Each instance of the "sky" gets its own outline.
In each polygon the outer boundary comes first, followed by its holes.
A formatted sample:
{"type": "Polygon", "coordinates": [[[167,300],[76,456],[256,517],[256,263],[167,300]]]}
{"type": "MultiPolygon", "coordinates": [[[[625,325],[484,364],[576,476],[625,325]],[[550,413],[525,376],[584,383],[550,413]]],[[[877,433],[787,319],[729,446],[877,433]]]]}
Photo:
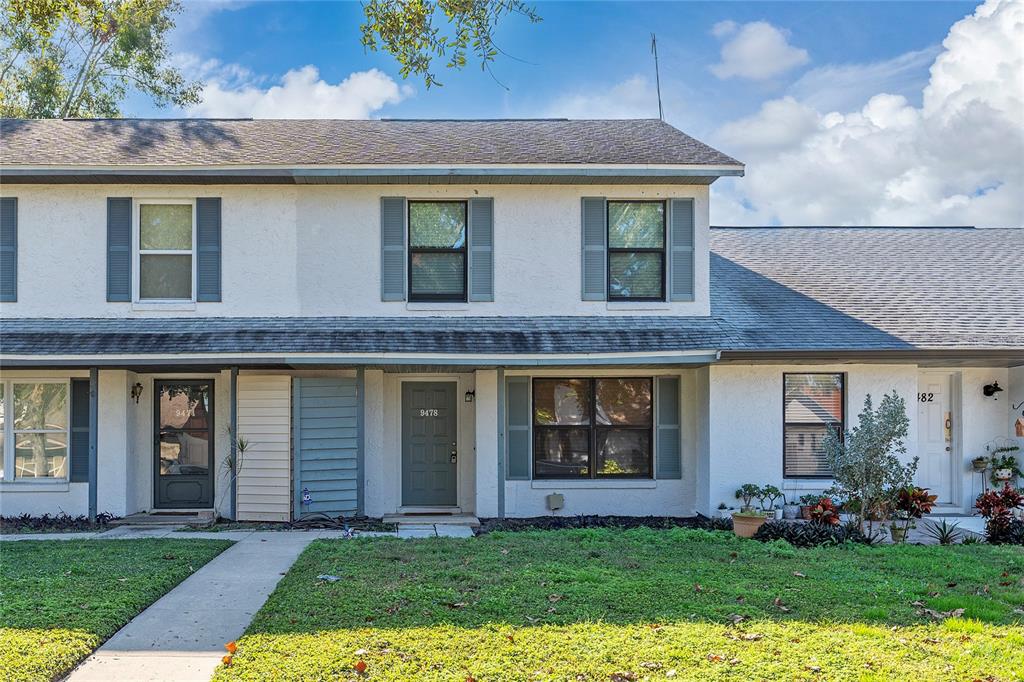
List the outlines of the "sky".
{"type": "Polygon", "coordinates": [[[186,0],[171,38],[174,62],[189,76],[204,81],[203,102],[186,110],[158,109],[142,97],[133,97],[126,108],[127,115],[283,118],[653,118],[659,115],[650,34],[657,33],[663,106],[666,121],[747,164],[745,178],[719,180],[713,185],[712,223],[738,225],[819,224],[1024,226],[1024,0],[965,2],[536,2],[540,24],[512,14],[500,20],[495,40],[502,53],[486,72],[473,62],[462,71],[435,69],[442,86],[427,89],[420,79],[403,80],[391,55],[365,51],[360,42],[361,6],[355,2],[299,2],[186,0]]]}

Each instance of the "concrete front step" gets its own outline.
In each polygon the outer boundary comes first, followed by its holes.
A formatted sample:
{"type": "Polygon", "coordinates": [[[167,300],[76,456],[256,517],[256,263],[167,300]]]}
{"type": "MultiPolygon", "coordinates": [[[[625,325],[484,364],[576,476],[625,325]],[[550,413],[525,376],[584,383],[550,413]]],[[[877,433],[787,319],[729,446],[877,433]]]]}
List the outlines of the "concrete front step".
{"type": "Polygon", "coordinates": [[[213,512],[200,512],[196,513],[142,513],[132,514],[120,519],[109,522],[113,526],[180,526],[184,525],[197,526],[205,526],[210,525],[214,522],[213,512]]]}
{"type": "Polygon", "coordinates": [[[400,528],[406,526],[449,525],[476,528],[480,526],[480,521],[475,515],[467,514],[390,514],[383,517],[382,521],[386,523],[393,523],[398,524],[400,528]]]}

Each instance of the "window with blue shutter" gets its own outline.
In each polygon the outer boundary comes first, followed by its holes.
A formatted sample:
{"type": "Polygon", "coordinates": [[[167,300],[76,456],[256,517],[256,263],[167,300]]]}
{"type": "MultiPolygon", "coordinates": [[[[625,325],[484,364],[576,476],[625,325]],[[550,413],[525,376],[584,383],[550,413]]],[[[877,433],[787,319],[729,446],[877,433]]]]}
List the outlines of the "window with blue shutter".
{"type": "Polygon", "coordinates": [[[107,203],[107,302],[130,302],[132,298],[132,198],[108,198],[107,203]]]}
{"type": "Polygon", "coordinates": [[[583,197],[582,202],[582,300],[606,301],[607,245],[607,227],[606,200],[602,197],[583,197]]]}
{"type": "Polygon", "coordinates": [[[670,203],[670,222],[669,231],[670,253],[670,264],[668,273],[669,283],[669,300],[681,302],[694,300],[694,199],[672,199],[670,203]]]}
{"type": "Polygon", "coordinates": [[[221,198],[197,198],[196,203],[196,290],[196,300],[200,302],[221,302],[221,269],[222,247],[221,198]]]}
{"type": "Polygon", "coordinates": [[[470,301],[494,301],[494,240],[493,217],[493,198],[477,198],[469,200],[468,209],[469,291],[468,297],[470,301]]]}
{"type": "Polygon", "coordinates": [[[17,198],[9,197],[0,198],[0,302],[13,302],[17,300],[18,212],[17,198]]]}
{"type": "Polygon", "coordinates": [[[658,479],[678,479],[682,478],[680,407],[680,377],[664,376],[657,379],[656,401],[657,433],[657,453],[656,474],[658,479]]]}
{"type": "Polygon", "coordinates": [[[531,428],[530,380],[528,376],[506,378],[506,446],[507,450],[506,471],[506,478],[510,480],[528,480],[530,476],[531,428]]]}
{"type": "Polygon", "coordinates": [[[381,197],[381,301],[404,301],[406,297],[406,203],[405,197],[381,197]]]}

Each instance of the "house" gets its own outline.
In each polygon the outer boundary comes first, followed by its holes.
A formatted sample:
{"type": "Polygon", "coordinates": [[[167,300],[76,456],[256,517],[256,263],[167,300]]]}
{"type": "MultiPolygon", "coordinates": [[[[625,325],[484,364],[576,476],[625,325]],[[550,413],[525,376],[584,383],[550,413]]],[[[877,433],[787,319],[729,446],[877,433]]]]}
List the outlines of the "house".
{"type": "Polygon", "coordinates": [[[949,511],[967,511],[983,483],[970,460],[1024,433],[1024,229],[799,227],[795,228],[710,228],[709,187],[717,178],[743,176],[743,164],[657,120],[324,121],[280,120],[4,120],[1,125],[0,360],[4,423],[0,513],[13,514],[180,511],[214,511],[229,518],[282,521],[310,513],[385,515],[441,513],[481,517],[594,514],[685,516],[712,512],[744,482],[777,484],[792,498],[831,484],[819,442],[829,428],[853,426],[864,399],[894,390],[906,400],[911,422],[909,452],[922,458],[918,477],[949,511]]]}

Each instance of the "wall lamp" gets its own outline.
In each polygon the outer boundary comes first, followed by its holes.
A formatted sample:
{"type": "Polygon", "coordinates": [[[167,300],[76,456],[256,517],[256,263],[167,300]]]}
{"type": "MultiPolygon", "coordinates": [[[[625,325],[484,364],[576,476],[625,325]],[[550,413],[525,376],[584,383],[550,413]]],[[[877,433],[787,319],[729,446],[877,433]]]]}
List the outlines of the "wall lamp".
{"type": "Polygon", "coordinates": [[[130,395],[134,400],[136,404],[138,404],[142,394],[143,390],[143,385],[140,383],[136,383],[132,386],[130,395]]]}
{"type": "Polygon", "coordinates": [[[468,403],[472,403],[475,398],[475,390],[471,390],[466,392],[464,396],[464,402],[468,403]]]}
{"type": "Polygon", "coordinates": [[[983,386],[983,395],[986,397],[993,397],[994,400],[998,400],[997,393],[1005,391],[1004,389],[997,384],[999,383],[995,381],[990,384],[983,386]]]}

